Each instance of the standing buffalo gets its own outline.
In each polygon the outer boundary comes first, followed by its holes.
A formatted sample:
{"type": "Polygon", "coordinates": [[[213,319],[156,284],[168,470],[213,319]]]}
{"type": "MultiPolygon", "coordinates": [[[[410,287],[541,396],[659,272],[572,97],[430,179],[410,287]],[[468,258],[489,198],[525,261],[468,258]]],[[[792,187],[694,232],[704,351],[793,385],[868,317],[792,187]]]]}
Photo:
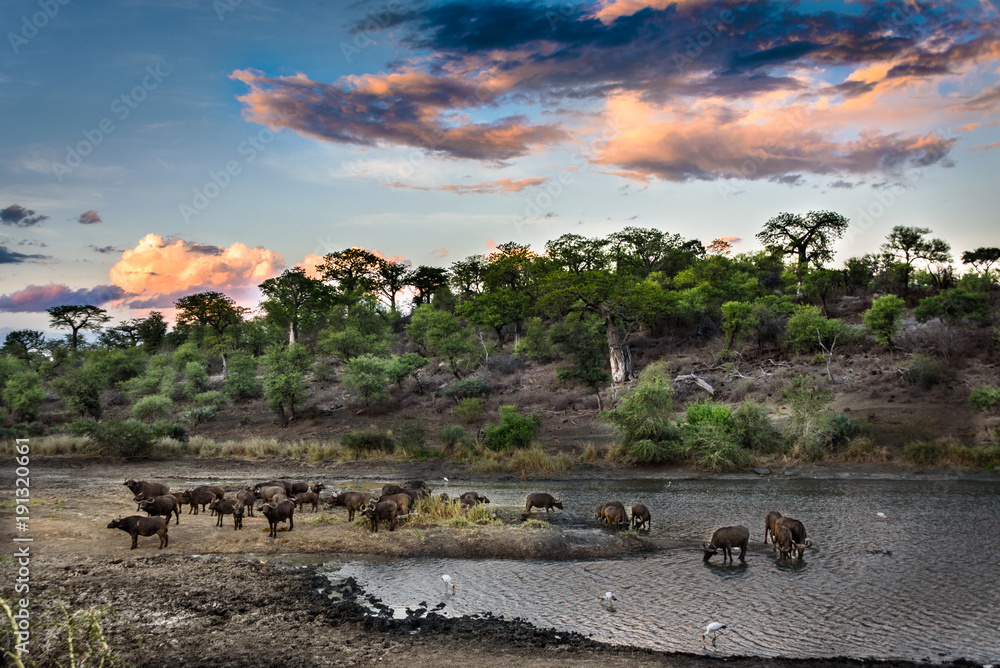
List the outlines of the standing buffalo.
{"type": "Polygon", "coordinates": [[[354,521],[355,512],[360,510],[367,504],[375,499],[374,495],[369,493],[351,492],[344,492],[330,498],[329,503],[330,507],[341,506],[347,508],[350,522],[354,521]]]}
{"type": "Polygon", "coordinates": [[[378,531],[378,524],[380,520],[388,520],[390,524],[390,531],[394,531],[397,527],[397,521],[396,517],[399,509],[397,503],[393,500],[387,500],[385,501],[371,502],[361,510],[362,514],[370,520],[372,533],[378,531]]]}
{"type": "Polygon", "coordinates": [[[545,493],[532,493],[527,496],[526,503],[526,512],[530,512],[533,507],[537,507],[541,509],[545,509],[547,513],[553,508],[563,509],[563,505],[561,501],[555,499],[552,495],[545,493]]]}
{"type": "Polygon", "coordinates": [[[378,499],[378,502],[393,501],[397,504],[397,512],[404,515],[408,514],[414,500],[409,494],[403,493],[398,493],[396,494],[384,495],[378,499]]]}
{"type": "Polygon", "coordinates": [[[635,529],[641,529],[645,526],[646,530],[651,529],[651,519],[650,512],[644,504],[640,503],[632,504],[631,511],[631,527],[635,529]]]}
{"type": "MultiPolygon", "coordinates": [[[[215,499],[210,503],[209,507],[217,516],[217,522],[216,526],[223,527],[223,520],[225,515],[234,514],[236,506],[239,504],[242,510],[242,504],[234,497],[229,499],[215,499]]],[[[236,521],[234,517],[234,530],[236,527],[236,521]]]]}
{"type": "MultiPolygon", "coordinates": [[[[182,492],[176,492],[172,494],[177,500],[179,510],[182,510],[182,506],[185,504],[191,506],[191,500],[188,492],[184,491],[182,492]]],[[[189,512],[190,514],[190,507],[189,512]]]]}
{"type": "Polygon", "coordinates": [[[306,504],[311,504],[313,512],[316,512],[318,508],[318,495],[314,492],[308,491],[295,494],[295,502],[300,511],[304,506],[306,504]]]}
{"type": "Polygon", "coordinates": [[[179,524],[180,506],[175,496],[168,494],[148,499],[143,499],[140,503],[140,510],[147,512],[148,516],[165,516],[168,522],[172,513],[176,518],[175,524],[179,524]]]}
{"type": "Polygon", "coordinates": [[[241,501],[237,500],[233,508],[234,526],[234,530],[241,530],[243,527],[244,510],[246,507],[241,501]]]}
{"type": "Polygon", "coordinates": [[[772,539],[773,544],[776,536],[777,521],[782,517],[782,513],[775,511],[769,511],[765,516],[765,522],[764,543],[766,546],[769,535],[772,539]]]}
{"type": "Polygon", "coordinates": [[[782,527],[788,528],[793,546],[788,550],[789,556],[793,548],[797,553],[797,555],[800,560],[804,553],[805,548],[811,545],[811,541],[807,540],[806,534],[806,530],[802,522],[786,516],[777,519],[775,526],[779,532],[782,527]]]}
{"type": "Polygon", "coordinates": [[[624,506],[620,501],[614,501],[601,504],[597,510],[597,518],[599,522],[603,522],[609,525],[615,525],[624,526],[628,519],[624,506]]]}
{"type": "Polygon", "coordinates": [[[286,499],[277,503],[265,503],[260,508],[267,519],[269,524],[269,537],[276,538],[278,522],[288,521],[289,525],[288,531],[292,531],[294,527],[293,518],[295,508],[294,503],[290,500],[286,499]]]}
{"type": "Polygon", "coordinates": [[[165,484],[145,481],[137,481],[134,479],[126,479],[124,485],[130,489],[134,496],[137,504],[144,499],[150,499],[159,496],[165,495],[169,493],[169,486],[165,484]]]}
{"type": "Polygon", "coordinates": [[[707,563],[711,557],[721,549],[724,555],[724,564],[727,557],[731,564],[733,560],[731,549],[740,548],[739,560],[745,563],[745,555],[749,539],[749,530],[741,525],[733,527],[725,527],[715,530],[710,543],[704,545],[704,557],[703,561],[707,563]]]}
{"type": "Polygon", "coordinates": [[[120,529],[130,534],[132,539],[131,549],[136,549],[138,536],[147,536],[158,535],[160,539],[159,550],[168,545],[168,520],[158,516],[144,517],[135,515],[114,520],[108,524],[107,529],[120,529]]]}
{"type": "Polygon", "coordinates": [[[281,485],[267,485],[254,490],[257,498],[266,502],[270,502],[274,501],[276,497],[280,496],[287,499],[287,492],[285,487],[281,485]]]}
{"type": "Polygon", "coordinates": [[[201,488],[195,488],[186,492],[191,504],[192,510],[195,515],[199,514],[199,505],[203,512],[206,506],[216,500],[216,494],[209,490],[201,488]]]}
{"type": "Polygon", "coordinates": [[[245,509],[247,516],[253,517],[253,510],[257,497],[253,490],[249,485],[244,490],[240,490],[236,495],[236,499],[242,503],[245,509]]]}

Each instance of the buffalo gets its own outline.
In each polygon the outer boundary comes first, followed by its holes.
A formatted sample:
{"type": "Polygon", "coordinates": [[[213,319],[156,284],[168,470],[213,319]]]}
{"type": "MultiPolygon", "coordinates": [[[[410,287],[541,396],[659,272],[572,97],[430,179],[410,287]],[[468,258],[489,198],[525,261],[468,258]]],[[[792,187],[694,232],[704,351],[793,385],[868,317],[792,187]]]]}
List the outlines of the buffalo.
{"type": "Polygon", "coordinates": [[[561,501],[555,499],[552,495],[545,493],[532,493],[527,496],[526,503],[526,512],[530,512],[533,507],[537,507],[541,509],[545,509],[547,513],[553,508],[563,509],[563,505],[561,501]]]}
{"type": "Polygon", "coordinates": [[[614,525],[624,526],[628,519],[624,506],[620,501],[614,501],[601,504],[597,510],[597,518],[599,522],[603,522],[609,525],[616,524],[614,525]]]}
{"type": "Polygon", "coordinates": [[[811,541],[807,540],[806,530],[802,522],[785,516],[778,519],[776,523],[776,528],[780,531],[781,527],[787,527],[790,533],[792,541],[792,547],[797,553],[798,558],[801,558],[804,553],[805,548],[811,545],[811,541]]]}
{"type": "Polygon", "coordinates": [[[361,513],[370,520],[371,532],[378,532],[378,524],[380,520],[388,520],[390,524],[390,531],[394,531],[397,527],[397,521],[396,517],[399,510],[397,503],[393,500],[386,500],[384,501],[372,502],[361,509],[361,513]]]}
{"type": "Polygon", "coordinates": [[[486,497],[478,494],[478,492],[470,491],[471,492],[466,492],[461,495],[459,500],[461,505],[466,508],[474,506],[478,504],[487,504],[491,501],[486,497]]]}
{"type": "Polygon", "coordinates": [[[740,549],[739,561],[745,562],[745,556],[749,539],[749,530],[741,525],[732,527],[725,527],[715,530],[710,543],[704,545],[704,557],[703,561],[707,563],[711,557],[721,549],[724,555],[724,564],[727,557],[731,564],[733,562],[732,549],[736,548],[740,549]]]}
{"type": "Polygon", "coordinates": [[[640,530],[645,526],[646,530],[651,529],[651,519],[650,512],[644,504],[640,503],[632,504],[631,511],[631,527],[640,530]]]}
{"type": "Polygon", "coordinates": [[[137,536],[151,536],[155,534],[159,536],[160,542],[159,550],[168,545],[168,520],[158,516],[145,517],[134,515],[124,518],[113,520],[107,525],[107,529],[120,529],[130,534],[132,539],[131,549],[137,549],[137,536]]]}
{"type": "Polygon", "coordinates": [[[279,486],[283,488],[286,496],[292,493],[291,492],[292,483],[290,481],[280,480],[276,480],[256,484],[253,488],[254,491],[259,494],[262,489],[266,487],[279,486]]]}
{"type": "Polygon", "coordinates": [[[772,539],[772,543],[774,543],[774,539],[776,535],[776,525],[778,519],[782,518],[782,513],[775,511],[770,511],[765,516],[765,522],[764,543],[766,546],[769,535],[772,539]]]}
{"type": "Polygon", "coordinates": [[[236,497],[244,506],[247,516],[253,517],[253,510],[257,497],[252,488],[248,486],[246,489],[237,492],[236,497]]]}
{"type": "Polygon", "coordinates": [[[793,551],[796,547],[790,528],[786,524],[781,524],[776,527],[776,532],[773,537],[773,543],[779,554],[779,558],[784,559],[790,558],[793,551]]]}
{"type": "Polygon", "coordinates": [[[329,507],[342,506],[348,510],[349,522],[353,522],[354,518],[355,512],[360,510],[364,506],[375,499],[374,495],[369,493],[351,492],[344,492],[329,498],[329,507]]]}
{"type": "Polygon", "coordinates": [[[134,496],[137,504],[143,499],[158,497],[169,493],[169,486],[163,483],[159,483],[143,481],[137,481],[134,479],[126,479],[124,485],[130,489],[134,496]]]}
{"type": "Polygon", "coordinates": [[[186,492],[189,499],[194,515],[199,514],[199,505],[203,512],[206,506],[216,500],[216,494],[209,490],[201,488],[197,488],[186,492]]]}
{"type": "Polygon", "coordinates": [[[180,506],[175,496],[168,494],[148,499],[143,499],[140,503],[140,510],[147,512],[148,516],[165,516],[168,522],[171,514],[174,514],[176,519],[175,524],[179,524],[180,506]]]}
{"type": "Polygon", "coordinates": [[[295,494],[295,502],[300,511],[304,506],[306,504],[311,504],[313,512],[316,512],[318,508],[318,495],[314,492],[308,491],[295,494]]]}
{"type": "MultiPolygon", "coordinates": [[[[247,506],[239,500],[237,500],[233,507],[234,530],[241,530],[243,526],[244,511],[247,506]]],[[[250,506],[250,507],[252,511],[252,506],[250,506]]]]}
{"type": "Polygon", "coordinates": [[[275,500],[275,497],[280,495],[286,499],[288,495],[286,487],[282,485],[267,485],[254,490],[257,498],[266,502],[271,502],[275,500]]]}
{"type": "Polygon", "coordinates": [[[269,524],[269,537],[276,538],[278,522],[288,521],[289,525],[288,531],[292,531],[294,527],[293,518],[295,506],[291,500],[286,499],[277,503],[265,503],[260,508],[267,519],[269,524]]]}
{"type": "MultiPolygon", "coordinates": [[[[234,497],[229,499],[215,499],[210,503],[209,508],[215,512],[217,516],[217,522],[216,526],[223,527],[223,520],[225,515],[234,514],[236,505],[240,505],[242,510],[242,504],[234,497]]],[[[234,518],[234,529],[236,523],[234,518]]]]}
{"type": "Polygon", "coordinates": [[[398,493],[396,494],[384,495],[378,499],[378,502],[393,501],[397,504],[397,512],[404,515],[408,514],[414,501],[413,497],[405,493],[398,493]]]}
{"type": "MultiPolygon", "coordinates": [[[[191,506],[191,500],[188,492],[184,491],[185,492],[176,492],[171,494],[176,498],[178,504],[178,508],[182,511],[182,506],[186,504],[191,506]]],[[[189,512],[190,514],[190,507],[189,512]]]]}

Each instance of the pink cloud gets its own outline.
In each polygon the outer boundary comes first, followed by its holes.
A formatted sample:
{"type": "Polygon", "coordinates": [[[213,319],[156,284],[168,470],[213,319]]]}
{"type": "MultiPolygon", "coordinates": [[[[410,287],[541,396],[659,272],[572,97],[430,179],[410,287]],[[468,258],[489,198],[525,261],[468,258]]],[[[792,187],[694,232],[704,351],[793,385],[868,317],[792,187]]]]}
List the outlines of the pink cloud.
{"type": "Polygon", "coordinates": [[[13,312],[42,312],[51,307],[65,305],[92,305],[99,306],[124,297],[126,292],[116,285],[101,285],[90,288],[73,289],[63,284],[48,284],[44,285],[30,285],[19,291],[0,296],[0,311],[13,312]]]}
{"type": "Polygon", "coordinates": [[[527,188],[540,185],[549,180],[549,177],[534,177],[522,179],[514,179],[509,177],[493,181],[488,181],[470,185],[461,185],[421,186],[406,184],[398,181],[394,181],[384,184],[389,187],[420,190],[424,191],[437,190],[459,194],[501,194],[518,193],[527,188]]]}

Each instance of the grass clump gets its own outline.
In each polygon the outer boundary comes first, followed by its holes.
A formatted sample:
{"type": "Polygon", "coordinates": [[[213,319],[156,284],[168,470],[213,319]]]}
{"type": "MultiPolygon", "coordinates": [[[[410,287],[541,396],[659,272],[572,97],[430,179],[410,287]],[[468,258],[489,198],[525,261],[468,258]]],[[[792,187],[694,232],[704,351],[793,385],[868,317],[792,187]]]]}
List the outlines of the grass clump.
{"type": "Polygon", "coordinates": [[[395,453],[396,445],[389,432],[376,430],[361,430],[342,435],[340,439],[340,446],[358,460],[374,452],[389,454],[395,453]]]}
{"type": "Polygon", "coordinates": [[[868,436],[862,436],[851,440],[848,446],[839,456],[839,461],[844,462],[857,462],[861,463],[880,462],[886,462],[889,458],[888,452],[886,448],[877,446],[875,440],[868,436]]]}
{"type": "Polygon", "coordinates": [[[736,442],[742,447],[753,452],[764,453],[771,453],[781,449],[781,433],[774,425],[766,407],[749,397],[742,402],[732,414],[733,423],[735,431],[736,442]]]}

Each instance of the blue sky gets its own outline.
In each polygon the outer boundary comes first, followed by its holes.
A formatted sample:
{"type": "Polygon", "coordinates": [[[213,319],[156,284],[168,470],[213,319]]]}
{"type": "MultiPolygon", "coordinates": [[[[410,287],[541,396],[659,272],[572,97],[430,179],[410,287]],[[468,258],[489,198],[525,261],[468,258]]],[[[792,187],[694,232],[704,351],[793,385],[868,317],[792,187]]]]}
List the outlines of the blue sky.
{"type": "Polygon", "coordinates": [[[997,6],[988,2],[793,3],[710,0],[609,0],[592,3],[274,2],[12,0],[0,8],[5,39],[0,48],[0,172],[0,328],[47,328],[44,308],[55,303],[98,302],[119,318],[167,309],[177,296],[217,288],[252,306],[257,283],[289,266],[356,245],[419,264],[446,265],[511,239],[537,248],[566,232],[598,237],[628,225],[651,226],[702,239],[737,237],[736,251],[756,249],[754,235],[766,220],[782,211],[836,210],[855,221],[855,231],[838,247],[838,260],[876,249],[893,225],[926,225],[960,251],[1000,243],[996,213],[1000,62],[997,6]]]}

